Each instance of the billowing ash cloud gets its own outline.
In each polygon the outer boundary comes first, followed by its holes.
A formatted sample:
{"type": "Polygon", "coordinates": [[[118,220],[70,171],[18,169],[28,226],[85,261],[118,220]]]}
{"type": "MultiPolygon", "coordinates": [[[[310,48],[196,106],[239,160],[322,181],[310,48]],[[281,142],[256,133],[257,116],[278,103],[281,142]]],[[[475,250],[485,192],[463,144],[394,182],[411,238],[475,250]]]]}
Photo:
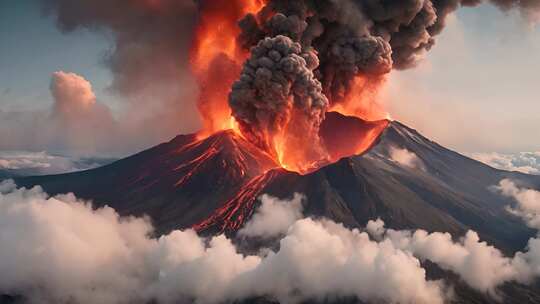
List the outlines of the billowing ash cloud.
{"type": "Polygon", "coordinates": [[[317,55],[308,51],[302,51],[301,45],[284,36],[278,36],[261,40],[251,51],[251,57],[246,61],[239,80],[234,83],[229,101],[233,114],[238,122],[243,133],[254,143],[270,152],[275,153],[273,138],[284,132],[287,125],[291,120],[301,120],[304,124],[295,124],[295,131],[308,137],[317,135],[325,113],[328,107],[328,100],[322,93],[321,85],[312,72],[318,65],[317,55]]]}
{"type": "Polygon", "coordinates": [[[113,87],[123,93],[130,95],[136,94],[151,87],[158,88],[162,85],[169,85],[177,81],[180,85],[186,76],[189,45],[197,12],[196,3],[190,0],[143,1],[117,0],[109,1],[79,0],[75,1],[67,0],[41,0],[47,12],[54,16],[60,29],[69,32],[82,28],[87,28],[107,31],[114,40],[114,47],[105,59],[107,64],[115,75],[113,87]]]}
{"type": "MultiPolygon", "coordinates": [[[[327,106],[325,100],[331,105],[347,101],[356,77],[364,77],[377,84],[392,69],[403,69],[413,67],[426,51],[430,50],[435,42],[435,38],[444,28],[447,16],[462,6],[478,6],[483,0],[306,0],[302,1],[268,0],[257,15],[247,14],[239,23],[238,44],[247,51],[266,39],[289,40],[286,44],[293,45],[292,51],[253,54],[232,92],[230,101],[234,114],[248,137],[264,149],[270,145],[263,132],[274,132],[285,124],[284,120],[295,119],[294,137],[302,139],[301,134],[314,134],[327,106]],[[295,63],[292,71],[280,70],[276,54],[295,63]],[[249,62],[259,64],[261,60],[266,70],[256,75],[249,62]],[[305,58],[305,63],[294,56],[305,58]]],[[[201,10],[227,11],[227,14],[209,14],[204,26],[215,24],[218,28],[223,20],[211,20],[212,15],[216,18],[241,18],[250,0],[237,0],[223,7],[224,3],[201,0],[112,0],[42,0],[48,12],[56,17],[59,27],[67,32],[85,28],[102,31],[111,37],[114,45],[104,60],[114,74],[113,88],[133,101],[133,114],[122,119],[138,120],[141,125],[156,125],[156,134],[171,136],[180,129],[193,128],[197,125],[192,80],[188,67],[190,46],[195,26],[201,10]]],[[[538,18],[540,6],[536,0],[484,0],[506,10],[515,9],[531,20],[538,18]]],[[[201,104],[201,112],[220,110],[223,105],[201,104]]],[[[236,67],[223,64],[229,78],[236,67]]],[[[288,145],[310,146],[307,140],[288,145]]],[[[204,81],[220,82],[212,77],[219,74],[210,72],[211,76],[204,81]]],[[[309,160],[321,152],[316,150],[302,153],[312,154],[309,160]]],[[[218,90],[226,96],[228,89],[218,86],[218,90]]],[[[203,82],[202,100],[208,96],[203,82]]]]}
{"type": "MultiPolygon", "coordinates": [[[[324,91],[331,103],[338,102],[350,87],[352,79],[356,76],[378,77],[387,73],[393,68],[402,69],[413,67],[426,51],[430,50],[435,42],[435,37],[442,32],[448,15],[462,6],[475,6],[483,2],[479,0],[399,0],[381,1],[339,0],[335,1],[321,0],[291,1],[281,0],[270,0],[265,8],[256,16],[248,15],[240,24],[243,30],[240,39],[245,47],[254,45],[263,37],[271,37],[277,35],[285,35],[301,43],[304,49],[314,49],[320,58],[320,67],[316,72],[323,85],[324,91]]],[[[519,9],[525,17],[533,20],[540,13],[540,4],[535,0],[489,0],[503,10],[519,9]]]]}

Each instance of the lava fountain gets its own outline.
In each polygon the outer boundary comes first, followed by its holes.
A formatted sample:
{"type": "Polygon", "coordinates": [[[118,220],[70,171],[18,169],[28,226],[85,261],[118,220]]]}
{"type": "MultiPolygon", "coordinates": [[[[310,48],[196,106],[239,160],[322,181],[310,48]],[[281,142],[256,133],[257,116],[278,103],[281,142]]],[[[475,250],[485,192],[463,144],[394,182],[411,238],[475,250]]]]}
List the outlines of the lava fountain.
{"type": "Polygon", "coordinates": [[[314,34],[309,22],[318,16],[319,12],[303,2],[293,3],[269,0],[217,0],[200,2],[200,13],[191,55],[191,68],[200,85],[199,110],[205,125],[198,138],[205,138],[220,130],[233,129],[235,133],[270,155],[283,168],[301,173],[308,173],[325,164],[336,161],[343,157],[362,153],[370,147],[384,129],[388,122],[368,123],[388,116],[373,100],[384,74],[390,70],[392,61],[390,48],[384,39],[364,34],[352,40],[332,40],[333,31],[314,34]],[[348,120],[345,116],[332,114],[332,121],[325,124],[326,115],[329,110],[360,118],[356,121],[365,125],[360,133],[348,134],[350,130],[339,128],[348,124],[335,123],[336,119],[348,120]],[[349,63],[351,51],[355,51],[353,61],[349,63]]]}

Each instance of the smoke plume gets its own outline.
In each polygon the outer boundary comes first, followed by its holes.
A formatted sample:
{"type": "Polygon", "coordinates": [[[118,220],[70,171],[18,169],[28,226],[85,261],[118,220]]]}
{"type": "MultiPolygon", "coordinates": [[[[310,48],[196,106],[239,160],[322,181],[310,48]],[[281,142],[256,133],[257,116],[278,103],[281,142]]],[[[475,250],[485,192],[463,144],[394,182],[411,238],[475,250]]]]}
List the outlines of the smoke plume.
{"type": "MultiPolygon", "coordinates": [[[[162,0],[156,1],[138,0],[134,1],[122,0],[105,1],[83,0],[40,0],[43,4],[45,12],[55,18],[60,30],[67,33],[75,33],[80,29],[89,29],[101,33],[112,42],[111,48],[105,52],[101,62],[113,73],[111,92],[121,96],[123,101],[120,118],[125,125],[130,124],[134,129],[154,129],[143,136],[139,133],[139,138],[152,144],[174,137],[180,131],[192,131],[199,127],[200,121],[196,111],[196,85],[189,69],[189,50],[192,39],[197,16],[197,6],[192,0],[162,0]]],[[[134,150],[133,145],[126,145],[125,150],[134,150]]]]}
{"type": "Polygon", "coordinates": [[[50,87],[53,103],[48,109],[32,112],[0,112],[0,137],[4,140],[0,141],[0,149],[7,150],[22,150],[41,151],[45,150],[64,153],[68,152],[72,155],[94,155],[99,152],[109,154],[114,148],[115,135],[119,134],[118,126],[109,108],[102,103],[97,101],[91,85],[86,79],[76,74],[59,71],[54,73],[51,78],[50,87]]]}
{"type": "Polygon", "coordinates": [[[389,1],[329,0],[208,1],[172,0],[138,1],[42,0],[48,12],[54,15],[61,29],[69,33],[82,27],[102,31],[111,36],[114,46],[105,59],[114,76],[113,89],[129,97],[137,119],[171,133],[183,126],[194,125],[192,112],[195,108],[192,71],[201,88],[198,106],[206,129],[211,131],[230,126],[226,95],[231,90],[229,103],[235,118],[240,124],[243,135],[271,153],[283,154],[284,146],[301,154],[300,159],[310,163],[325,156],[318,143],[316,132],[325,111],[340,105],[350,105],[354,112],[370,118],[368,109],[375,94],[364,94],[366,90],[375,92],[391,69],[404,69],[412,67],[433,47],[436,37],[444,29],[447,17],[461,6],[473,6],[488,2],[504,10],[518,9],[526,19],[533,21],[539,16],[540,6],[535,0],[394,0],[389,1]],[[278,41],[287,46],[281,50],[266,49],[260,44],[273,44],[278,41]],[[289,61],[290,70],[283,70],[278,61],[289,61]],[[291,134],[282,138],[268,138],[282,132],[291,134]]]}
{"type": "Polygon", "coordinates": [[[261,41],[251,51],[251,57],[245,64],[240,79],[234,84],[230,97],[230,104],[233,114],[238,122],[243,133],[254,143],[260,147],[276,155],[274,138],[286,132],[286,128],[291,121],[300,121],[288,132],[294,132],[299,135],[293,139],[308,138],[313,143],[313,139],[318,138],[318,132],[328,106],[328,102],[322,91],[320,82],[316,80],[312,72],[318,65],[317,55],[311,52],[302,52],[301,46],[285,36],[278,35],[274,38],[267,38],[261,41]]]}
{"type": "MultiPolygon", "coordinates": [[[[361,99],[354,87],[360,83],[357,79],[364,79],[363,84],[380,84],[385,75],[393,69],[405,69],[415,66],[424,53],[430,50],[435,42],[435,38],[444,28],[447,17],[461,6],[472,6],[480,4],[480,0],[460,0],[350,1],[307,0],[303,1],[270,0],[257,14],[248,14],[239,24],[242,30],[238,40],[245,49],[251,48],[251,57],[246,64],[240,79],[233,87],[229,102],[235,117],[241,124],[241,129],[251,140],[262,148],[271,151],[275,149],[265,136],[276,132],[276,124],[291,124],[290,130],[301,130],[317,144],[317,134],[303,130],[317,129],[319,111],[331,108],[327,106],[317,108],[316,115],[310,115],[311,111],[304,111],[304,119],[288,121],[291,106],[276,106],[276,104],[286,104],[285,100],[294,98],[294,104],[310,105],[313,96],[299,96],[307,100],[299,103],[297,94],[288,91],[280,92],[287,78],[274,76],[270,72],[262,73],[268,80],[256,88],[250,84],[253,78],[261,79],[255,70],[259,59],[267,64],[266,68],[276,71],[271,57],[262,50],[262,45],[273,39],[283,40],[285,36],[300,47],[294,54],[308,53],[318,64],[310,68],[321,83],[323,93],[331,107],[349,103],[351,99],[361,99]]],[[[528,17],[537,13],[540,7],[530,1],[507,1],[491,0],[494,4],[505,10],[518,8],[528,17]]],[[[279,59],[283,54],[274,57],[279,59]]]]}

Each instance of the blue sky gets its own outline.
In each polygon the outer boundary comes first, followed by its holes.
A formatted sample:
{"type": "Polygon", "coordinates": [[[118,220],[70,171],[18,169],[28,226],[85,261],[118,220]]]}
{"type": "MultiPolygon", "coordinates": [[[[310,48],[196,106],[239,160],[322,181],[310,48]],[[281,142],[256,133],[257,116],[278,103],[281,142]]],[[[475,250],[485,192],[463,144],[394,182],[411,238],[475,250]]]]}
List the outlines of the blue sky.
{"type": "Polygon", "coordinates": [[[106,36],[82,30],[68,35],[63,34],[57,30],[53,19],[44,17],[37,1],[29,0],[21,0],[11,1],[0,1],[0,108],[5,110],[16,109],[42,108],[52,102],[49,91],[49,81],[52,73],[59,70],[70,71],[81,74],[91,81],[96,92],[103,98],[107,97],[105,89],[110,81],[111,75],[101,61],[110,46],[106,36]]]}
{"type": "MultiPolygon", "coordinates": [[[[419,67],[403,72],[394,72],[390,78],[383,100],[394,117],[419,130],[442,144],[463,152],[495,152],[540,151],[540,88],[540,27],[528,24],[516,13],[504,14],[486,4],[478,8],[461,10],[450,21],[448,28],[438,39],[438,43],[419,67]]],[[[62,70],[80,74],[90,81],[99,100],[115,108],[118,104],[118,97],[111,94],[106,89],[111,80],[111,74],[102,63],[102,59],[111,46],[105,34],[86,31],[78,31],[66,35],[58,31],[52,18],[43,16],[37,1],[27,0],[0,1],[0,109],[5,111],[45,108],[53,102],[49,92],[50,75],[55,71],[62,70]]]]}

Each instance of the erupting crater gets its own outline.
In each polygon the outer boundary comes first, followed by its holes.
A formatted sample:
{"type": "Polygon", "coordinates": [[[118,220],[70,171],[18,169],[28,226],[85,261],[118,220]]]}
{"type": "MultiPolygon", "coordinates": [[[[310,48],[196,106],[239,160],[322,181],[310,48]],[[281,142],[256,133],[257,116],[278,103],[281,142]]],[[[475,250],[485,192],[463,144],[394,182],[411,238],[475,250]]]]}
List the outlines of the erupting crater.
{"type": "MultiPolygon", "coordinates": [[[[389,120],[366,121],[354,116],[348,116],[335,112],[329,112],[322,124],[319,133],[322,143],[328,152],[328,158],[315,163],[303,170],[293,170],[283,165],[279,159],[274,159],[274,166],[269,168],[267,158],[271,156],[263,150],[248,143],[237,129],[222,131],[228,134],[233,134],[237,141],[243,143],[242,145],[249,147],[251,157],[263,157],[266,161],[259,161],[267,165],[259,175],[254,176],[240,187],[236,194],[227,200],[210,216],[204,220],[192,226],[197,231],[212,233],[239,230],[252,213],[257,199],[272,181],[287,172],[299,175],[307,175],[325,166],[336,162],[343,158],[361,154],[367,151],[372,147],[389,124],[389,120]]],[[[200,140],[192,145],[199,145],[204,142],[219,135],[214,135],[206,139],[200,140]]],[[[200,155],[207,155],[206,151],[200,155]]]]}

